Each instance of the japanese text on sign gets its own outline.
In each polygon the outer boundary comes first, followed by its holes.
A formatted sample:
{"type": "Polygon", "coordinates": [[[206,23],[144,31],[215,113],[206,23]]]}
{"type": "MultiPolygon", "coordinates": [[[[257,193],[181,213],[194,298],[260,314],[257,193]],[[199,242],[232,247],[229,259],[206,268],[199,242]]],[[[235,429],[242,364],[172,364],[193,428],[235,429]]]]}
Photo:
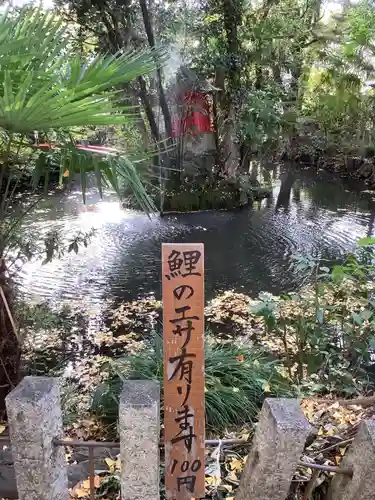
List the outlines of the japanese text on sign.
{"type": "Polygon", "coordinates": [[[204,394],[204,257],[203,244],[162,244],[163,300],[164,373],[165,455],[166,466],[165,471],[166,495],[168,499],[181,500],[204,496],[204,451],[205,429],[204,394]]]}

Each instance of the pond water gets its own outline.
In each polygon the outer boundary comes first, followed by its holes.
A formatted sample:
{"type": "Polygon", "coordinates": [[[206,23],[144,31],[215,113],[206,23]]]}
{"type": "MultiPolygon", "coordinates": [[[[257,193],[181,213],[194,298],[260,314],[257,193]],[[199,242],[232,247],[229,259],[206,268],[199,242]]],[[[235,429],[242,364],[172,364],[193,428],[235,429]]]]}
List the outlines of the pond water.
{"type": "Polygon", "coordinates": [[[39,260],[28,263],[22,271],[22,286],[26,294],[32,298],[59,301],[68,299],[90,307],[103,303],[103,299],[130,300],[152,292],[161,297],[161,242],[203,242],[205,246],[206,284],[207,299],[222,290],[233,289],[255,295],[260,291],[285,292],[299,287],[308,277],[298,272],[292,256],[296,254],[311,255],[334,261],[353,248],[357,238],[374,233],[375,209],[375,194],[360,192],[349,188],[343,182],[324,173],[290,168],[284,171],[277,166],[267,169],[274,185],[272,196],[248,208],[231,212],[208,212],[149,218],[137,212],[122,209],[114,196],[108,196],[101,200],[95,190],[89,192],[87,204],[83,205],[79,191],[51,195],[28,217],[23,232],[44,234],[53,229],[60,229],[63,235],[71,237],[79,231],[88,231],[95,227],[96,233],[87,248],[82,248],[78,254],[70,254],[45,265],[39,260]]]}

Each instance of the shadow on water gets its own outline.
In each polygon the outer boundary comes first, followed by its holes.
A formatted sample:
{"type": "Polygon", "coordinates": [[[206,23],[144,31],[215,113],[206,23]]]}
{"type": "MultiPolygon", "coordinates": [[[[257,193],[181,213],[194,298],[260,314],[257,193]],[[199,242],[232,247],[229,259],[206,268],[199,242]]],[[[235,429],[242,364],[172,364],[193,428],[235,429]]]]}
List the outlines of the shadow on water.
{"type": "Polygon", "coordinates": [[[91,192],[85,207],[78,192],[51,196],[30,216],[23,230],[44,233],[53,228],[58,228],[68,236],[80,230],[87,231],[96,227],[96,234],[88,248],[81,251],[78,256],[71,254],[42,267],[40,260],[26,265],[23,274],[23,285],[26,293],[36,298],[53,299],[69,299],[86,304],[88,308],[104,299],[127,300],[153,292],[160,297],[161,242],[204,242],[206,258],[206,294],[208,299],[221,290],[232,288],[238,291],[255,294],[263,290],[279,293],[296,289],[306,277],[296,270],[291,257],[295,253],[308,254],[334,261],[353,248],[357,238],[374,232],[375,210],[375,197],[349,188],[341,181],[321,172],[316,173],[298,168],[281,169],[272,165],[263,172],[263,176],[274,183],[273,196],[252,207],[233,212],[209,212],[149,218],[136,212],[122,209],[114,197],[110,196],[101,201],[95,191],[91,192]]]}

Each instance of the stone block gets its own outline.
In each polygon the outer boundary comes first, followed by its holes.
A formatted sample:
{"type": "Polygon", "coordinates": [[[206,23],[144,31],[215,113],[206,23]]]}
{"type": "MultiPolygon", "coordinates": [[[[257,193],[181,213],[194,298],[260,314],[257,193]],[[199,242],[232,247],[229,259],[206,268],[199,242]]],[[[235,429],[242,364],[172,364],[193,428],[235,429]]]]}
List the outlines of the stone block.
{"type": "Polygon", "coordinates": [[[120,397],[119,416],[120,450],[121,462],[121,500],[159,500],[159,442],[160,426],[159,422],[160,402],[160,386],[158,382],[152,381],[125,381],[120,397]]]}
{"type": "Polygon", "coordinates": [[[340,474],[335,474],[331,484],[329,495],[329,500],[373,500],[375,497],[374,485],[375,469],[375,420],[369,420],[361,422],[355,438],[341,463],[341,467],[354,469],[352,478],[346,475],[340,474]]]}
{"type": "Polygon", "coordinates": [[[7,410],[11,443],[19,500],[68,500],[68,484],[64,448],[53,446],[53,439],[62,437],[63,433],[62,416],[60,404],[59,380],[47,377],[25,377],[21,382],[6,398],[6,406],[7,410]]]}
{"type": "Polygon", "coordinates": [[[260,415],[251,451],[247,459],[235,500],[283,500],[287,497],[291,481],[304,448],[305,442],[312,429],[301,409],[297,400],[289,399],[265,399],[260,415]]]}

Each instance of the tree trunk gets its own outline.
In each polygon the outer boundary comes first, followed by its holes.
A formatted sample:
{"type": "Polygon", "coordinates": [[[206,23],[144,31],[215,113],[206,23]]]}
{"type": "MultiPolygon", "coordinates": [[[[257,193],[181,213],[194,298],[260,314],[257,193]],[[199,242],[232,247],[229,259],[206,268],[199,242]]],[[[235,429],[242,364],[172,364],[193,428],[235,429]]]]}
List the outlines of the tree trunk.
{"type": "Polygon", "coordinates": [[[273,79],[274,77],[275,82],[281,86],[282,85],[281,68],[279,64],[276,64],[272,66],[273,79]]]}
{"type": "Polygon", "coordinates": [[[290,84],[290,101],[294,103],[296,105],[298,105],[299,97],[299,90],[300,80],[302,73],[302,56],[299,49],[298,56],[298,61],[291,70],[291,74],[292,78],[290,84]]]}
{"type": "Polygon", "coordinates": [[[0,285],[1,289],[0,298],[0,418],[4,418],[5,414],[5,398],[10,391],[17,385],[20,379],[21,347],[15,333],[9,313],[13,314],[14,304],[14,293],[11,281],[7,277],[5,263],[4,259],[0,259],[0,285]]]}
{"type": "Polygon", "coordinates": [[[217,151],[217,160],[216,162],[220,169],[220,170],[224,170],[223,157],[223,136],[224,130],[225,90],[225,68],[222,66],[217,66],[215,70],[215,82],[214,84],[217,89],[219,89],[214,95],[214,117],[215,139],[217,151]]]}
{"type": "Polygon", "coordinates": [[[225,91],[225,70],[223,66],[217,66],[215,74],[215,87],[220,89],[216,96],[216,119],[217,137],[220,154],[218,163],[226,174],[230,176],[234,176],[239,164],[240,154],[240,150],[234,127],[234,115],[233,106],[230,100],[230,94],[225,91]]]}
{"type": "Polygon", "coordinates": [[[238,26],[241,22],[241,5],[239,0],[223,0],[224,25],[227,41],[227,49],[229,62],[228,67],[228,75],[230,92],[233,94],[239,91],[240,87],[240,73],[239,69],[240,59],[238,33],[238,26]]]}
{"type": "MultiPolygon", "coordinates": [[[[159,101],[161,109],[162,109],[167,137],[172,138],[172,126],[171,117],[168,106],[163,86],[162,79],[162,72],[159,66],[156,71],[157,79],[159,101]]],[[[155,41],[149,14],[146,3],[146,0],[139,0],[142,13],[143,20],[146,32],[149,45],[151,48],[155,48],[155,41]]]]}
{"type": "Polygon", "coordinates": [[[139,96],[145,111],[150,128],[151,134],[157,144],[161,138],[159,130],[150,101],[147,94],[147,89],[145,79],[141,76],[137,78],[139,86],[139,96]]]}
{"type": "Polygon", "coordinates": [[[235,177],[239,166],[240,156],[240,149],[235,129],[235,115],[233,105],[229,102],[229,109],[228,114],[224,128],[224,135],[223,142],[224,146],[225,162],[225,171],[229,177],[235,177]]]}
{"type": "Polygon", "coordinates": [[[168,151],[165,144],[161,140],[161,135],[154,114],[154,112],[147,93],[146,83],[143,77],[138,77],[137,81],[138,81],[140,90],[139,93],[142,104],[144,108],[149,123],[152,136],[156,144],[161,150],[158,159],[155,156],[155,161],[159,161],[160,195],[160,205],[159,210],[161,215],[163,214],[164,206],[164,196],[166,181],[170,168],[170,160],[168,151]]]}
{"type": "Polygon", "coordinates": [[[262,88],[263,80],[263,75],[262,68],[260,65],[256,65],[255,72],[256,75],[255,80],[255,88],[256,90],[260,90],[262,88]]]}
{"type": "Polygon", "coordinates": [[[143,147],[144,151],[148,151],[150,143],[149,142],[149,136],[147,128],[139,109],[137,111],[136,125],[137,124],[140,135],[141,135],[143,147]]]}
{"type": "Polygon", "coordinates": [[[241,22],[242,14],[242,10],[240,1],[223,0],[224,25],[227,41],[227,51],[229,60],[228,71],[228,90],[226,93],[226,116],[224,128],[224,141],[225,167],[226,173],[231,177],[235,175],[239,165],[240,157],[240,148],[235,128],[236,116],[241,108],[240,89],[240,56],[238,34],[238,26],[241,22]]]}
{"type": "Polygon", "coordinates": [[[287,172],[281,176],[281,184],[279,193],[276,204],[276,210],[282,207],[286,210],[290,209],[289,208],[291,193],[292,187],[295,179],[292,172],[287,172]]]}

